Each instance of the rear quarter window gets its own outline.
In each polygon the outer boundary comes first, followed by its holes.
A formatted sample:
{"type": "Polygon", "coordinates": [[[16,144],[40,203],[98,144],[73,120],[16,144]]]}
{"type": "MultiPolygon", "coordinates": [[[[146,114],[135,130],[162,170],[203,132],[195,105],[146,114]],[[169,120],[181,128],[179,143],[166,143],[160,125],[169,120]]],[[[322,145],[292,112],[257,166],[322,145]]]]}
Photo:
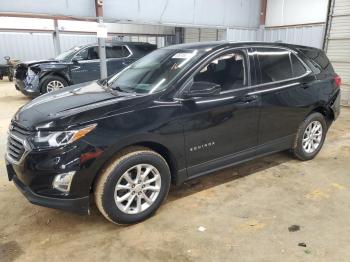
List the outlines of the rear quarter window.
{"type": "Polygon", "coordinates": [[[329,73],[334,73],[334,70],[329,60],[324,52],[325,51],[314,49],[308,49],[300,48],[299,51],[303,53],[303,55],[307,58],[305,62],[310,68],[313,72],[317,74],[323,71],[325,71],[329,73]]]}

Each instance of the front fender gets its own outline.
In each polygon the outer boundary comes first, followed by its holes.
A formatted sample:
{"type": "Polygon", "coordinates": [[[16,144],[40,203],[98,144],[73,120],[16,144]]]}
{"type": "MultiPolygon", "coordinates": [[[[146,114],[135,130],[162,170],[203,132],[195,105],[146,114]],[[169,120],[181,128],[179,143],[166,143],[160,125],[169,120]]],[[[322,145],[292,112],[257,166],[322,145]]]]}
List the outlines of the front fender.
{"type": "Polygon", "coordinates": [[[40,80],[45,77],[50,75],[54,75],[59,76],[65,79],[70,85],[73,84],[70,76],[69,69],[69,65],[67,64],[47,64],[49,65],[44,64],[40,64],[38,67],[40,68],[39,78],[40,80]]]}

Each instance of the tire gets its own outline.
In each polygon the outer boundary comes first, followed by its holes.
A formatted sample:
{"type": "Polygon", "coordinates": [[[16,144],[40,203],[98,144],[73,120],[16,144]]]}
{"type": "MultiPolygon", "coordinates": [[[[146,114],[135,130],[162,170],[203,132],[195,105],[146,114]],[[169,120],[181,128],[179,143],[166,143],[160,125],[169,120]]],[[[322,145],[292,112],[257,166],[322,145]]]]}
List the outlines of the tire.
{"type": "Polygon", "coordinates": [[[57,76],[47,76],[42,79],[41,90],[42,93],[47,93],[49,92],[58,90],[68,85],[68,83],[64,78],[57,76]],[[57,85],[57,89],[53,90],[51,84],[53,85],[56,83],[57,85]]]}
{"type": "Polygon", "coordinates": [[[133,224],[144,220],[152,216],[166,198],[170,187],[171,176],[169,167],[165,159],[157,153],[147,148],[139,147],[132,147],[122,151],[105,167],[99,175],[94,185],[94,194],[95,202],[100,212],[110,221],[117,224],[133,224]],[[144,179],[145,183],[137,184],[137,169],[141,165],[140,174],[145,175],[147,169],[150,168],[149,174],[144,179]],[[159,188],[158,192],[145,189],[150,188],[159,188]],[[146,185],[146,178],[149,182],[153,179],[156,181],[146,185]],[[129,180],[131,177],[132,183],[124,178],[129,174],[129,180]],[[153,200],[152,204],[146,201],[145,194],[149,200],[153,200]],[[129,193],[129,197],[122,202],[123,197],[125,198],[129,193]],[[130,201],[132,201],[127,210],[125,209],[130,201]],[[119,188],[129,187],[127,189],[117,189],[117,184],[119,188]],[[135,185],[131,189],[130,185],[135,185]]]}
{"type": "Polygon", "coordinates": [[[322,114],[316,112],[311,114],[300,124],[294,143],[292,150],[294,156],[303,161],[311,160],[318,154],[322,147],[325,139],[328,128],[325,118],[322,114]],[[307,132],[310,130],[320,130],[319,125],[321,126],[321,134],[317,131],[313,137],[310,137],[310,133],[312,134],[314,132],[307,132]],[[315,145],[314,147],[311,145],[315,145]],[[312,141],[312,143],[309,142],[312,141]]]}

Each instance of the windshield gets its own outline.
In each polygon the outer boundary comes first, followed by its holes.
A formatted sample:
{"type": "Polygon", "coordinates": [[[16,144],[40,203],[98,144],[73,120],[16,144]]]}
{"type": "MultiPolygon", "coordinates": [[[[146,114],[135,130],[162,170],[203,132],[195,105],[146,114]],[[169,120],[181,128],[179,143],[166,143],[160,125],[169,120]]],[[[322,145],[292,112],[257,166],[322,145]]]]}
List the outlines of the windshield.
{"type": "Polygon", "coordinates": [[[55,58],[55,60],[62,61],[70,61],[72,57],[73,57],[75,53],[81,49],[81,47],[77,46],[72,48],[71,48],[60,54],[55,58]]]}
{"type": "Polygon", "coordinates": [[[200,56],[200,52],[197,50],[187,50],[165,49],[159,49],[147,55],[115,75],[110,78],[107,82],[107,85],[113,89],[116,89],[125,92],[146,93],[148,94],[158,92],[167,88],[173,80],[191,65],[200,56]]]}

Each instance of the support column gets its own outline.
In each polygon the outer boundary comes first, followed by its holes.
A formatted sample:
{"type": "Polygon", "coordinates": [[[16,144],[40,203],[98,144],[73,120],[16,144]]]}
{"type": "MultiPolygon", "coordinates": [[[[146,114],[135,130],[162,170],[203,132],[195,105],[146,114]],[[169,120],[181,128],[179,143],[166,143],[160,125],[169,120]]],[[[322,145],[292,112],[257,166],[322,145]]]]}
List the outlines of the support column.
{"type": "MultiPolygon", "coordinates": [[[[107,72],[106,53],[106,43],[105,38],[100,35],[98,37],[98,44],[100,63],[100,78],[102,79],[107,78],[107,72]]],[[[98,27],[104,27],[103,20],[103,0],[95,0],[96,13],[98,25],[98,27]]]]}
{"type": "Polygon", "coordinates": [[[54,22],[54,26],[53,39],[55,55],[58,56],[61,52],[60,42],[59,35],[58,21],[55,17],[54,22]]]}

